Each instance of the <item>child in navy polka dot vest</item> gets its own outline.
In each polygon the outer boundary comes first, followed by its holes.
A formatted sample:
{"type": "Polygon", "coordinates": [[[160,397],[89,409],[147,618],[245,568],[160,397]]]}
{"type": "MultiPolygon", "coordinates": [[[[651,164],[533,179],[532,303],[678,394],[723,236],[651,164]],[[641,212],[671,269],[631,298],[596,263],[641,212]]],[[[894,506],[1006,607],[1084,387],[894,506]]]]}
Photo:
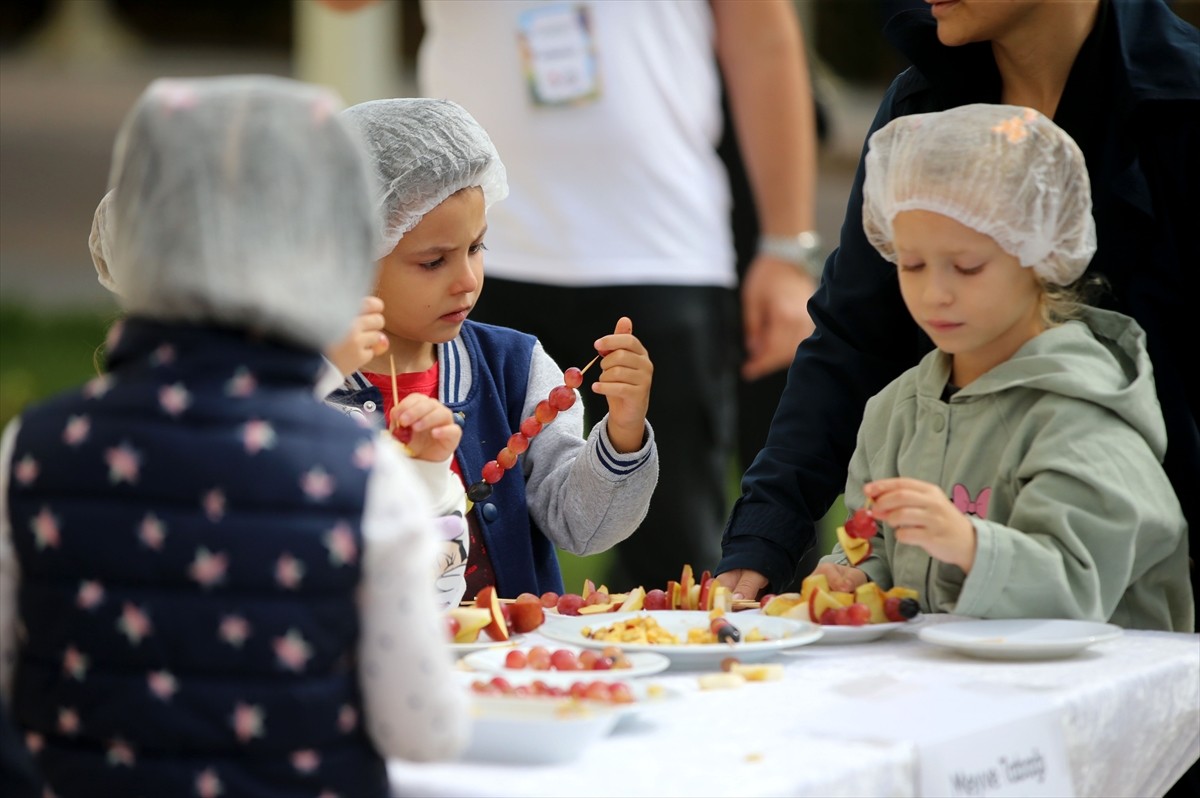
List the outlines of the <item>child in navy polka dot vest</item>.
{"type": "Polygon", "coordinates": [[[115,146],[109,227],[112,267],[126,317],[108,335],[106,374],[30,409],[9,425],[0,441],[0,696],[54,795],[384,796],[388,792],[384,758],[439,759],[455,755],[466,742],[466,696],[455,682],[429,572],[440,540],[435,523],[458,433],[449,410],[408,444],[426,460],[407,458],[392,441],[318,401],[313,392],[326,349],[345,337],[374,278],[370,178],[355,132],[338,116],[339,100],[327,91],[277,77],[156,80],[128,115],[115,146]]]}

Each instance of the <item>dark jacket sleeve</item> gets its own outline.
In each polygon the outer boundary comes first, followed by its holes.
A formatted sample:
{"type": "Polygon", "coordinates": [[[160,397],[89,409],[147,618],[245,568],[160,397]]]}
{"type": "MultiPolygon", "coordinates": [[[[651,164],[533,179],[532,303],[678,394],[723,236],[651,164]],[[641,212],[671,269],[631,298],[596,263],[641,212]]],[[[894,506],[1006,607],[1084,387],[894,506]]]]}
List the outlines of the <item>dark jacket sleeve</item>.
{"type": "MultiPolygon", "coordinates": [[[[792,578],[799,558],[815,544],[815,525],[844,489],[848,463],[867,399],[920,358],[931,347],[909,316],[899,293],[894,266],[882,258],[866,240],[861,218],[864,165],[861,156],[840,235],[839,247],[829,256],[820,287],[808,305],[816,332],[799,346],[765,445],[742,478],[742,494],[735,505],[723,535],[723,557],[716,572],[746,567],[767,576],[772,590],[782,589],[792,578]]],[[[893,118],[913,76],[911,70],[900,75],[887,91],[871,128],[871,134],[893,118]]]]}

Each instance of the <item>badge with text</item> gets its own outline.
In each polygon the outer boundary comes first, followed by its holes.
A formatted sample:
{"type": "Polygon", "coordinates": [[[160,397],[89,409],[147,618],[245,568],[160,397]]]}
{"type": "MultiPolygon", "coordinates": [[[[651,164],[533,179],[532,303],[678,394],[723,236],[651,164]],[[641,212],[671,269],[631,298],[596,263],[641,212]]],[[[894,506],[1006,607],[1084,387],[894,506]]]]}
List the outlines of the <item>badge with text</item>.
{"type": "Polygon", "coordinates": [[[562,4],[530,10],[520,15],[517,37],[522,65],[533,102],[541,106],[574,105],[595,101],[600,95],[600,79],[590,11],[586,5],[562,4]]]}
{"type": "Polygon", "coordinates": [[[918,743],[919,771],[918,794],[924,796],[952,796],[966,798],[989,798],[1006,796],[1075,796],[1074,790],[1058,713],[1050,710],[1013,719],[974,733],[918,743]]]}

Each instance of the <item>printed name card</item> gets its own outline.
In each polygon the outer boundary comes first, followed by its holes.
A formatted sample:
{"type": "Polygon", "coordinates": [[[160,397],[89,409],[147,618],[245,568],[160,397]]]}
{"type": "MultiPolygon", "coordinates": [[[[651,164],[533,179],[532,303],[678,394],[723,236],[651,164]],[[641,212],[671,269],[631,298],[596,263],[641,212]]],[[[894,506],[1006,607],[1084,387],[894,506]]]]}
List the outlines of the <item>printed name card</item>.
{"type": "MultiPolygon", "coordinates": [[[[918,743],[918,793],[923,796],[949,796],[965,798],[998,798],[1004,796],[1074,796],[1074,790],[1058,713],[1051,709],[1013,718],[979,731],[918,743]]],[[[978,707],[960,706],[960,710],[969,712],[978,707]]]]}

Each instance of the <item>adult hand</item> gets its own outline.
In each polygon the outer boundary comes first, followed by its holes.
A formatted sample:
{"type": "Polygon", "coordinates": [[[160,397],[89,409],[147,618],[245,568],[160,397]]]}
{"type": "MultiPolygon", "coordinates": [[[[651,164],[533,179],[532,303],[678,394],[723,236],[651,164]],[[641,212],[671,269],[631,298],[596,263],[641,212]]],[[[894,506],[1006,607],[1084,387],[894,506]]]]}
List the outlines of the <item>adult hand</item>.
{"type": "Polygon", "coordinates": [[[389,429],[399,426],[406,428],[412,433],[407,445],[409,452],[414,458],[433,462],[446,460],[453,454],[461,439],[462,429],[454,420],[452,411],[439,401],[426,395],[413,393],[406,396],[389,413],[389,429]]]}
{"type": "Polygon", "coordinates": [[[597,340],[594,345],[602,357],[599,364],[602,370],[598,380],[591,385],[593,391],[606,397],[609,409],[607,428],[609,439],[618,452],[624,453],[636,451],[642,447],[645,434],[645,423],[652,381],[653,365],[644,346],[633,334],[633,326],[629,317],[620,317],[613,333],[597,340]]]}
{"type": "Polygon", "coordinates": [[[716,580],[730,590],[734,599],[757,599],[759,595],[768,585],[768,580],[764,575],[749,569],[735,569],[716,575],[716,580]]]}
{"type": "Polygon", "coordinates": [[[824,574],[826,578],[831,591],[846,592],[854,592],[856,588],[864,584],[868,581],[867,575],[859,569],[851,566],[832,563],[821,563],[813,570],[813,575],[824,574]]]}
{"type": "Polygon", "coordinates": [[[759,255],[752,262],[743,281],[741,292],[744,335],[747,357],[742,367],[742,377],[751,380],[790,366],[799,344],[814,331],[814,326],[808,314],[807,303],[818,286],[812,276],[789,262],[766,255],[759,255]]]}
{"type": "Polygon", "coordinates": [[[977,543],[974,525],[966,515],[955,506],[938,485],[910,478],[899,477],[874,481],[864,486],[864,494],[872,500],[871,510],[876,518],[888,524],[894,529],[897,542],[920,547],[935,559],[958,566],[965,572],[969,573],[974,561],[977,543]]]}
{"type": "Polygon", "coordinates": [[[374,296],[368,296],[363,301],[359,315],[355,318],[350,331],[342,340],[336,343],[327,350],[326,356],[344,376],[349,376],[376,357],[386,352],[389,344],[386,335],[382,332],[384,327],[383,304],[382,300],[374,296]]]}

